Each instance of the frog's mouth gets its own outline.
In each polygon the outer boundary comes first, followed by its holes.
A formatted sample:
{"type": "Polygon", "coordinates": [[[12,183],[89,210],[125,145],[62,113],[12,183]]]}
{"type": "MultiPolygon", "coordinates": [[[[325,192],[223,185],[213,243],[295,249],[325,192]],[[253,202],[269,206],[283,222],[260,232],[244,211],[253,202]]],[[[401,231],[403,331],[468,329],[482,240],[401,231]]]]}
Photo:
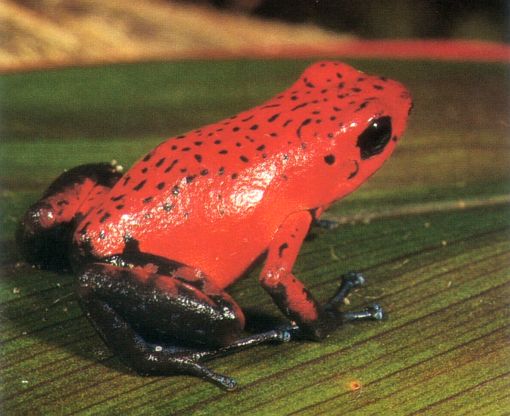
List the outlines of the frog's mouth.
{"type": "Polygon", "coordinates": [[[373,120],[358,138],[356,146],[359,147],[361,159],[365,160],[373,156],[381,153],[389,142],[392,134],[392,122],[390,116],[384,116],[373,120]]]}
{"type": "Polygon", "coordinates": [[[353,178],[358,174],[359,170],[359,162],[356,160],[351,160],[354,164],[355,165],[353,171],[348,175],[347,179],[349,179],[349,180],[353,178]]]}

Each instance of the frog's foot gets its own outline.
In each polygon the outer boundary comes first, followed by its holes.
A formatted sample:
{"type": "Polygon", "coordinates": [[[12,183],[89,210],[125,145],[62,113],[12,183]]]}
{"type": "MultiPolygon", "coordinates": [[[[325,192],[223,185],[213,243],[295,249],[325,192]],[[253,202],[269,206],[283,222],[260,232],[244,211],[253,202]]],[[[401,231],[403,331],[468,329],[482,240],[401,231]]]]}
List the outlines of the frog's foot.
{"type": "Polygon", "coordinates": [[[242,338],[228,345],[215,350],[198,352],[193,355],[194,359],[199,360],[206,360],[217,357],[231,354],[240,350],[244,349],[264,343],[271,342],[283,342],[281,343],[289,342],[292,338],[292,333],[295,328],[291,326],[286,326],[281,328],[280,328],[242,338]]]}
{"type": "MultiPolygon", "coordinates": [[[[170,347],[153,346],[151,354],[151,364],[156,360],[164,360],[176,362],[182,372],[199,377],[205,380],[213,383],[228,391],[233,390],[237,388],[237,382],[231,377],[214,372],[200,362],[210,360],[217,357],[229,355],[237,352],[263,343],[272,342],[288,342],[292,338],[288,329],[280,329],[257,334],[235,341],[228,345],[211,350],[178,349],[170,347]],[[156,358],[155,351],[160,354],[160,358],[156,358]]],[[[146,372],[150,374],[156,374],[161,371],[153,365],[148,372],[146,368],[142,372],[146,372]]]]}
{"type": "Polygon", "coordinates": [[[229,391],[237,386],[233,378],[213,372],[201,362],[225,355],[262,343],[271,341],[284,342],[291,338],[287,330],[275,330],[239,339],[244,320],[241,310],[228,295],[207,281],[189,280],[192,274],[186,266],[176,270],[173,276],[163,276],[138,266],[131,269],[98,263],[88,266],[79,278],[79,297],[85,312],[109,347],[129,366],[141,374],[152,375],[186,374],[200,377],[229,391]]]}
{"type": "Polygon", "coordinates": [[[340,224],[338,221],[326,219],[315,219],[313,225],[315,226],[322,229],[328,230],[332,230],[338,228],[340,224]]]}
{"type": "Polygon", "coordinates": [[[362,274],[358,272],[351,271],[341,276],[341,284],[338,290],[333,297],[329,300],[325,306],[325,309],[336,309],[342,306],[346,298],[349,294],[351,290],[363,286],[365,283],[365,278],[362,274]]]}
{"type": "Polygon", "coordinates": [[[351,290],[364,285],[366,280],[364,276],[360,273],[351,271],[342,276],[340,287],[334,296],[323,306],[326,313],[332,314],[344,322],[369,319],[376,320],[383,320],[384,314],[382,307],[378,304],[374,304],[360,311],[340,312],[340,309],[351,290]]]}
{"type": "Polygon", "coordinates": [[[371,305],[363,310],[357,311],[346,312],[342,313],[342,317],[345,322],[370,319],[375,320],[382,320],[384,316],[383,308],[377,303],[371,305]]]}

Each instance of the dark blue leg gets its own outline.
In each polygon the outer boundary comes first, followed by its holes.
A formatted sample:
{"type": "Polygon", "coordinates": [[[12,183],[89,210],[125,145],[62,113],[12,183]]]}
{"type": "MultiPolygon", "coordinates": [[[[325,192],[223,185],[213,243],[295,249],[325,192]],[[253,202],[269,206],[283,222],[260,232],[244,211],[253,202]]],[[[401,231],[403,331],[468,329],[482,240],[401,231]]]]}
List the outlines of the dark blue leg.
{"type": "Polygon", "coordinates": [[[342,276],[341,284],[336,294],[325,304],[325,310],[331,313],[338,314],[344,323],[345,322],[370,319],[381,320],[384,315],[382,308],[379,304],[374,304],[360,311],[344,312],[339,312],[339,310],[344,303],[344,301],[352,289],[365,285],[365,277],[360,273],[351,271],[342,276]]]}
{"type": "Polygon", "coordinates": [[[244,319],[239,308],[227,294],[214,288],[207,282],[184,282],[177,269],[173,277],[155,274],[148,276],[140,268],[126,269],[106,264],[97,263],[89,266],[80,276],[79,294],[82,307],[108,346],[129,366],[141,374],[163,375],[178,374],[187,374],[199,377],[229,390],[236,388],[236,381],[230,377],[215,373],[200,362],[228,354],[268,341],[284,342],[291,339],[287,330],[276,330],[239,339],[244,319]]]}

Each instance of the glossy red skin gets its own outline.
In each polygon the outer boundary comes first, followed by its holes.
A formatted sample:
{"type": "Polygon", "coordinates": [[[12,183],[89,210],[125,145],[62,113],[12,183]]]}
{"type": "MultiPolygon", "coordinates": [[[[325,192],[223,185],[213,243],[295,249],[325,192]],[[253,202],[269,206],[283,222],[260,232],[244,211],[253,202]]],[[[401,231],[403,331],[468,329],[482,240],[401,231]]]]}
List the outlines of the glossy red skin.
{"type": "MultiPolygon", "coordinates": [[[[222,121],[165,141],[137,162],[111,190],[87,196],[86,208],[80,207],[81,213],[87,213],[77,226],[73,238],[78,256],[92,256],[98,260],[122,254],[127,240],[133,239],[138,242],[140,251],[182,263],[200,270],[221,289],[230,285],[272,244],[279,229],[292,214],[314,210],[317,217],[332,203],[353,191],[378,169],[394,150],[397,140],[403,133],[411,103],[409,93],[400,83],[383,78],[364,74],[344,64],[333,62],[321,62],[310,66],[290,88],[262,105],[222,121]],[[374,119],[383,116],[392,117],[393,137],[380,155],[362,161],[357,143],[358,137],[374,119]],[[328,164],[325,158],[332,155],[335,163],[328,164]]],[[[290,271],[300,246],[300,242],[288,266],[290,271]]],[[[271,258],[267,258],[266,269],[271,269],[271,258]]]]}
{"type": "Polygon", "coordinates": [[[213,372],[200,363],[205,360],[263,342],[296,339],[322,340],[346,320],[382,319],[382,308],[376,305],[358,313],[344,314],[340,309],[349,291],[365,281],[359,273],[349,273],[342,277],[340,287],[328,302],[320,304],[291,271],[311,223],[333,202],[353,191],[380,167],[392,152],[404,128],[412,104],[409,94],[402,85],[384,78],[368,76],[344,64],[325,62],[310,66],[292,87],[264,104],[223,121],[166,141],[141,159],[123,176],[114,164],[102,163],[80,165],[63,173],[48,188],[41,199],[31,206],[22,218],[16,236],[18,247],[25,258],[35,266],[57,270],[74,269],[78,279],[77,292],[82,308],[111,350],[140,374],[192,374],[232,390],[236,380],[213,372]],[[266,258],[258,281],[289,321],[289,325],[242,338],[245,318],[242,310],[224,289],[239,277],[262,254],[266,258]]]}

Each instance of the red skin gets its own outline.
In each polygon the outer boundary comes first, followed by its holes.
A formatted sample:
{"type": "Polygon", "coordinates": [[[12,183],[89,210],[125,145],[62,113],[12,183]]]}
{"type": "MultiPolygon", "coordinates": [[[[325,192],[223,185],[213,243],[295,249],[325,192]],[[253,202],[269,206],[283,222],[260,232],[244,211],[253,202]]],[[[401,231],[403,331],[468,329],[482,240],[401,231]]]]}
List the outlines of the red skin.
{"type": "Polygon", "coordinates": [[[58,249],[67,254],[65,244],[72,240],[71,264],[79,276],[79,294],[83,307],[107,343],[135,368],[144,373],[188,372],[231,388],[230,382],[199,365],[196,350],[185,356],[172,350],[154,352],[137,330],[210,347],[229,346],[230,350],[284,336],[278,331],[238,341],[244,325],[244,313],[224,289],[237,280],[260,256],[266,258],[260,277],[261,284],[303,337],[320,340],[341,323],[342,316],[336,309],[350,289],[362,281],[351,279],[323,308],[291,271],[311,222],[316,219],[333,203],[355,190],[383,164],[393,151],[398,139],[403,133],[412,103],[408,91],[398,82],[362,73],[344,64],[333,62],[323,62],[311,65],[290,88],[262,105],[222,121],[165,141],[141,159],[123,177],[107,164],[83,165],[61,175],[24,217],[18,235],[18,242],[28,259],[44,266],[58,249]]]}
{"type": "MultiPolygon", "coordinates": [[[[411,99],[405,88],[397,82],[365,75],[346,65],[337,63],[318,63],[308,68],[291,88],[262,105],[231,118],[165,141],[134,165],[108,194],[98,196],[91,204],[95,208],[81,221],[73,238],[75,245],[86,239],[92,244],[92,255],[101,258],[123,253],[125,235],[138,240],[140,251],[174,260],[200,269],[219,287],[224,288],[232,284],[277,237],[279,228],[291,214],[316,209],[322,210],[333,202],[352,192],[380,167],[393,151],[396,142],[392,139],[381,155],[361,162],[356,140],[371,119],[385,115],[392,116],[393,136],[400,137],[404,130],[411,99]],[[334,154],[337,161],[331,165],[325,163],[324,156],[334,154]],[[356,169],[356,161],[360,171],[351,179],[347,179],[356,169]],[[360,104],[373,97],[366,106],[358,111],[360,104]],[[88,222],[86,237],[80,234],[88,222]],[[179,194],[173,194],[175,185],[179,187],[179,194]],[[195,177],[190,183],[186,183],[186,177],[195,177]],[[168,211],[164,210],[165,203],[172,208],[168,211]],[[106,212],[111,215],[101,222],[106,212]],[[142,182],[142,189],[134,190],[142,182]],[[304,120],[312,120],[303,126],[304,120]]],[[[286,267],[292,269],[293,259],[286,267]]]]}

